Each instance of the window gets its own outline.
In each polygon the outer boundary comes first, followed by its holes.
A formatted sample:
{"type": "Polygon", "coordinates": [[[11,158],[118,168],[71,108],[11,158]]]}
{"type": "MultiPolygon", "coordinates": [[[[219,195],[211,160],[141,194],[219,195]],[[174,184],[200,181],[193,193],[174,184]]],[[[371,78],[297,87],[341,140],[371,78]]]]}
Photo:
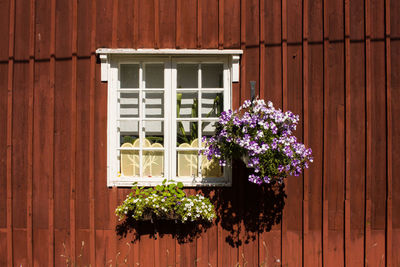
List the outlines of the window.
{"type": "MultiPolygon", "coordinates": [[[[102,62],[102,80],[108,80],[108,143],[107,147],[108,167],[108,186],[130,186],[134,182],[144,185],[152,185],[159,184],[165,179],[183,182],[186,186],[231,185],[231,170],[227,167],[220,167],[217,161],[209,161],[200,153],[203,147],[202,138],[212,136],[215,131],[214,125],[222,111],[231,108],[231,84],[234,79],[232,54],[224,54],[217,50],[213,53],[201,55],[194,52],[189,55],[179,53],[177,49],[167,53],[104,53],[104,48],[99,52],[102,62]]],[[[115,52],[107,48],[108,52],[115,52]]]]}

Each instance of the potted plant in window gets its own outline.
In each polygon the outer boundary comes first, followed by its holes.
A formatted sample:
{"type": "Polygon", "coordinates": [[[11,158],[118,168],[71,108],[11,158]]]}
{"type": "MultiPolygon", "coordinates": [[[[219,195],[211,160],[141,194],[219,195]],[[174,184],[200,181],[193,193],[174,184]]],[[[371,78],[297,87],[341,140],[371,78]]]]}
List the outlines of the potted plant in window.
{"type": "Polygon", "coordinates": [[[168,183],[165,179],[162,184],[154,187],[147,188],[143,187],[139,187],[135,184],[132,189],[133,190],[127,197],[121,205],[117,207],[116,214],[120,220],[130,217],[137,221],[149,221],[153,222],[159,220],[174,220],[182,223],[200,221],[207,221],[211,222],[216,216],[214,207],[209,199],[199,194],[190,196],[187,196],[183,189],[183,184],[180,182],[176,183],[172,182],[168,183]]]}
{"type": "Polygon", "coordinates": [[[225,166],[230,159],[241,158],[250,170],[248,181],[258,184],[282,182],[284,178],[290,175],[298,176],[313,160],[311,155],[312,151],[303,144],[297,141],[297,139],[293,134],[300,117],[289,111],[284,112],[279,109],[275,109],[272,102],[265,103],[264,100],[255,99],[254,101],[246,100],[239,110],[234,111],[230,110],[222,112],[219,120],[216,124],[216,135],[208,139],[204,138],[203,141],[206,142],[206,148],[203,152],[209,160],[214,159],[218,160],[221,166],[225,166]]]}

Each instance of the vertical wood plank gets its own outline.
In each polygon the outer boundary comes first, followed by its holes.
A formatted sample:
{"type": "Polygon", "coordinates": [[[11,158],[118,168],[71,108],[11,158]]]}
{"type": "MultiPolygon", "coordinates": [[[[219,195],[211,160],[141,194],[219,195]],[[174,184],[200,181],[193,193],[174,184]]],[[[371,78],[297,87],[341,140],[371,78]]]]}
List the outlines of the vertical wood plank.
{"type": "Polygon", "coordinates": [[[331,89],[327,95],[328,104],[327,115],[327,152],[326,156],[329,163],[327,167],[328,198],[329,202],[328,209],[328,229],[329,233],[328,252],[327,250],[329,264],[337,266],[344,266],[344,217],[345,161],[345,77],[344,69],[345,67],[344,56],[344,12],[343,2],[339,1],[330,1],[328,5],[329,11],[329,53],[328,51],[329,60],[328,71],[330,72],[329,87],[331,89]]]}
{"type": "Polygon", "coordinates": [[[155,33],[154,40],[154,48],[158,49],[160,46],[160,29],[159,31],[160,25],[160,5],[159,1],[161,0],[154,0],[154,20],[155,28],[154,35],[155,33]]]}
{"type": "Polygon", "coordinates": [[[56,110],[55,101],[55,57],[56,43],[55,39],[56,31],[56,0],[51,0],[51,10],[50,19],[51,23],[50,38],[50,71],[49,75],[50,87],[50,102],[53,114],[52,132],[53,132],[52,140],[51,144],[53,148],[53,152],[52,159],[53,157],[52,166],[52,172],[49,181],[49,243],[49,266],[54,265],[54,246],[55,248],[54,242],[55,238],[54,231],[54,173],[54,156],[55,154],[54,143],[55,135],[54,137],[55,123],[55,108],[56,110]]]}
{"type": "Polygon", "coordinates": [[[28,131],[28,141],[27,152],[28,156],[27,163],[27,254],[28,266],[33,266],[33,219],[32,217],[33,193],[33,132],[34,116],[33,118],[34,110],[34,79],[35,63],[34,59],[35,49],[35,0],[30,0],[30,19],[29,50],[29,80],[28,103],[28,125],[27,123],[28,131]]]}
{"type": "Polygon", "coordinates": [[[176,4],[176,19],[175,23],[176,29],[176,37],[175,44],[177,49],[181,48],[182,29],[181,25],[182,13],[181,15],[182,11],[181,4],[182,0],[175,0],[176,4]]]}
{"type": "Polygon", "coordinates": [[[385,47],[384,39],[385,37],[385,23],[384,19],[385,13],[385,4],[383,0],[374,0],[370,2],[370,18],[374,23],[371,24],[371,59],[371,121],[371,160],[373,163],[373,168],[371,168],[371,247],[368,251],[367,258],[369,265],[385,265],[385,247],[386,216],[387,170],[387,150],[386,107],[385,47]]]}
{"type": "Polygon", "coordinates": [[[223,49],[224,45],[224,6],[224,0],[219,0],[218,3],[218,47],[219,49],[223,49]]]}
{"type": "Polygon", "coordinates": [[[259,46],[259,89],[258,94],[261,99],[264,99],[264,95],[265,89],[264,91],[265,83],[265,52],[266,48],[265,47],[265,0],[260,0],[259,3],[259,36],[259,41],[260,39],[259,46]]]}
{"type": "MultiPolygon", "coordinates": [[[[43,62],[35,62],[35,68],[34,115],[34,140],[33,151],[34,155],[33,160],[33,245],[33,253],[34,263],[40,266],[48,266],[50,257],[52,257],[53,252],[50,253],[50,248],[52,244],[49,238],[51,230],[49,226],[50,218],[50,192],[49,188],[53,175],[53,162],[54,148],[53,144],[54,128],[54,113],[53,92],[52,92],[49,79],[51,79],[50,72],[50,61],[43,62]]],[[[49,49],[47,53],[49,56],[49,49]]]]}
{"type": "MultiPolygon", "coordinates": [[[[400,120],[396,119],[395,118],[394,114],[400,114],[400,107],[398,104],[400,101],[400,72],[398,71],[400,68],[400,1],[390,1],[390,53],[391,71],[390,75],[391,101],[390,105],[392,109],[393,118],[392,123],[392,142],[391,146],[392,150],[390,153],[392,154],[392,173],[393,177],[399,176],[400,172],[400,120]]],[[[393,232],[392,239],[392,248],[393,252],[392,257],[392,266],[396,266],[400,265],[400,254],[395,252],[400,251],[400,212],[398,208],[400,205],[400,193],[400,183],[399,179],[393,179],[391,184],[392,188],[392,232],[393,232]]]]}
{"type": "Polygon", "coordinates": [[[116,31],[116,44],[113,44],[113,47],[122,48],[134,48],[134,26],[135,28],[134,21],[134,0],[130,1],[117,1],[118,3],[117,11],[113,14],[113,23],[115,23],[115,26],[113,26],[113,35],[116,31]]]}
{"type": "Polygon", "coordinates": [[[54,228],[55,232],[54,237],[54,265],[62,265],[66,260],[59,256],[64,253],[71,255],[71,237],[69,233],[70,229],[70,218],[71,164],[72,151],[70,141],[71,143],[71,92],[72,63],[71,59],[72,51],[72,1],[56,1],[55,50],[55,89],[54,100],[55,108],[54,117],[55,121],[54,128],[54,151],[54,228]]]}
{"type": "Polygon", "coordinates": [[[154,8],[155,10],[154,1],[141,1],[139,0],[138,7],[139,8],[138,13],[139,17],[138,32],[139,36],[138,43],[138,48],[155,48],[155,15],[154,8]]]}
{"type": "Polygon", "coordinates": [[[329,238],[328,231],[328,199],[327,166],[329,162],[327,159],[327,156],[329,152],[327,149],[328,139],[327,127],[328,109],[328,97],[330,92],[329,83],[328,54],[329,50],[329,38],[328,11],[327,0],[323,0],[323,49],[324,57],[323,55],[324,67],[323,66],[324,72],[323,76],[324,83],[324,91],[323,100],[324,104],[323,109],[324,116],[323,123],[324,132],[323,139],[323,187],[322,199],[323,203],[322,224],[322,244],[323,266],[328,266],[328,254],[327,256],[329,238]]]}
{"type": "Polygon", "coordinates": [[[197,43],[197,48],[202,48],[202,38],[203,34],[202,32],[203,22],[202,5],[203,0],[197,0],[197,8],[196,6],[197,14],[197,37],[196,35],[197,43]]]}
{"type": "Polygon", "coordinates": [[[95,65],[96,59],[94,53],[96,46],[96,31],[97,27],[96,23],[97,19],[97,7],[96,0],[92,0],[92,10],[94,11],[92,17],[91,34],[90,41],[91,45],[90,66],[90,76],[89,91],[89,167],[89,218],[90,240],[90,264],[94,266],[96,265],[96,257],[95,234],[95,203],[94,192],[95,188],[94,179],[94,122],[95,117],[94,110],[94,103],[95,80],[96,76],[95,73],[96,63],[95,65]]]}
{"type": "Polygon", "coordinates": [[[192,48],[196,48],[197,46],[197,0],[177,0],[177,6],[179,15],[177,21],[177,43],[179,46],[179,48],[186,48],[184,49],[192,48]],[[179,30],[179,35],[178,33],[179,30]]]}
{"type": "MultiPolygon", "coordinates": [[[[317,2],[311,1],[309,2],[309,52],[308,56],[309,64],[308,68],[309,84],[308,94],[309,98],[308,104],[309,108],[309,130],[309,147],[312,147],[314,161],[308,171],[309,187],[308,192],[303,192],[309,196],[309,206],[308,235],[309,240],[308,249],[304,251],[304,266],[323,266],[322,263],[323,252],[322,247],[322,240],[323,226],[322,222],[323,214],[323,171],[324,117],[324,62],[323,39],[323,14],[322,1],[317,2]]],[[[307,120],[306,114],[303,120],[307,120]]]]}
{"type": "Polygon", "coordinates": [[[222,38],[220,44],[223,45],[223,36],[220,34],[219,36],[219,29],[222,29],[222,35],[223,33],[223,24],[218,26],[219,20],[223,19],[223,9],[219,11],[219,8],[222,4],[217,1],[219,0],[199,0],[200,6],[200,10],[201,20],[198,22],[201,23],[201,28],[198,30],[201,30],[201,47],[207,49],[217,49],[219,46],[219,38],[222,38]]]}
{"type": "Polygon", "coordinates": [[[371,162],[372,149],[371,114],[371,48],[371,37],[370,6],[370,0],[365,0],[364,12],[365,20],[365,65],[366,87],[366,163],[365,200],[365,207],[366,211],[365,218],[365,222],[364,261],[364,265],[368,265],[369,249],[372,245],[371,240],[371,177],[372,160],[371,162]]]}
{"type": "Polygon", "coordinates": [[[133,27],[133,31],[134,37],[133,35],[134,48],[138,48],[139,29],[139,0],[133,0],[134,2],[134,18],[133,27]]]}
{"type": "MultiPolygon", "coordinates": [[[[3,63],[7,63],[9,58],[9,48],[10,26],[10,20],[11,12],[10,14],[11,9],[10,9],[12,1],[8,0],[3,0],[1,1],[2,9],[0,12],[1,17],[0,20],[0,30],[3,34],[3,38],[0,42],[0,61],[3,63]]],[[[3,87],[7,89],[7,86],[3,87]]],[[[6,137],[3,139],[6,140],[6,137]]],[[[5,156],[4,159],[6,158],[5,156]]]]}
{"type": "Polygon", "coordinates": [[[390,28],[390,0],[385,0],[385,43],[386,47],[385,51],[386,75],[386,117],[387,126],[386,124],[387,132],[387,187],[386,210],[386,266],[389,267],[393,266],[393,247],[392,238],[393,234],[392,213],[393,206],[392,205],[392,179],[393,175],[392,158],[392,150],[393,134],[392,130],[393,126],[392,121],[392,103],[391,94],[392,96],[391,87],[391,63],[390,28]]]}
{"type": "Polygon", "coordinates": [[[12,233],[13,223],[12,218],[13,214],[12,205],[12,161],[12,138],[13,132],[12,128],[13,116],[12,110],[13,110],[13,93],[14,59],[14,41],[15,33],[14,35],[15,27],[15,0],[11,0],[10,3],[9,29],[8,64],[8,73],[7,96],[7,149],[6,154],[7,158],[6,165],[7,203],[6,210],[7,216],[7,220],[6,224],[7,228],[7,266],[13,266],[13,240],[12,233]]]}
{"type": "Polygon", "coordinates": [[[350,109],[350,125],[346,125],[347,131],[351,131],[351,135],[348,138],[349,142],[348,144],[351,155],[347,155],[347,164],[350,166],[346,174],[350,180],[350,199],[351,203],[350,208],[350,244],[346,251],[348,254],[347,263],[351,266],[359,266],[364,264],[364,230],[365,226],[364,222],[365,218],[365,168],[366,160],[365,155],[366,151],[365,140],[366,135],[365,118],[365,59],[364,4],[364,0],[357,0],[350,2],[350,88],[351,102],[350,109]]]}
{"type": "MultiPolygon", "coordinates": [[[[308,56],[309,52],[308,41],[308,31],[309,27],[308,24],[309,18],[308,11],[308,0],[303,0],[303,12],[302,16],[303,24],[302,37],[303,73],[303,141],[305,146],[309,148],[309,85],[308,68],[309,60],[308,56]]],[[[310,265],[306,259],[306,252],[310,250],[312,246],[309,237],[309,174],[306,170],[303,175],[303,232],[302,255],[302,260],[303,258],[302,266],[310,265]]]]}
{"type": "Polygon", "coordinates": [[[69,224],[70,228],[69,230],[70,238],[71,258],[76,262],[77,261],[76,250],[76,180],[76,164],[77,142],[77,50],[78,42],[77,44],[78,32],[77,28],[78,26],[78,1],[74,0],[72,3],[72,19],[71,23],[72,31],[71,46],[72,58],[71,81],[71,100],[70,111],[71,115],[70,126],[70,149],[71,153],[70,166],[70,185],[69,200],[70,220],[69,224]]]}
{"type": "Polygon", "coordinates": [[[0,92],[0,227],[1,231],[0,246],[2,250],[0,257],[1,258],[0,265],[7,266],[7,201],[7,149],[7,134],[8,130],[7,126],[8,114],[8,109],[7,105],[8,101],[8,73],[9,51],[9,35],[10,27],[9,29],[10,17],[10,0],[6,0],[1,3],[3,7],[0,11],[0,32],[4,33],[2,40],[0,42],[0,92]]]}
{"type": "Polygon", "coordinates": [[[160,48],[175,48],[176,36],[177,20],[176,16],[177,8],[175,0],[171,1],[166,1],[160,0],[159,6],[160,10],[159,19],[159,44],[160,48]]]}
{"type": "Polygon", "coordinates": [[[118,32],[117,30],[119,25],[118,22],[118,12],[119,0],[113,0],[112,13],[112,39],[111,43],[112,47],[118,48],[117,47],[117,38],[118,32]]]}
{"type": "Polygon", "coordinates": [[[223,48],[240,48],[241,32],[241,0],[231,0],[228,5],[224,3],[224,20],[223,31],[224,38],[223,48]]]}
{"type": "MultiPolygon", "coordinates": [[[[281,19],[282,29],[281,27],[282,35],[281,39],[282,55],[282,62],[281,60],[282,68],[282,106],[283,110],[287,110],[288,87],[287,70],[287,55],[288,51],[287,46],[288,31],[287,20],[287,1],[289,0],[282,0],[281,19]]],[[[282,229],[283,232],[285,232],[285,229],[282,229]]]]}
{"type": "MultiPolygon", "coordinates": [[[[288,0],[283,0],[281,3],[281,23],[282,31],[281,36],[282,58],[281,62],[282,66],[282,108],[284,111],[288,110],[288,48],[287,42],[288,38],[288,0]]],[[[290,251],[288,251],[290,248],[289,244],[290,234],[288,234],[287,215],[287,204],[285,204],[285,208],[282,215],[281,232],[282,261],[282,265],[289,265],[290,260],[291,258],[290,251]]],[[[287,178],[285,182],[287,185],[287,178]]]]}
{"type": "Polygon", "coordinates": [[[344,231],[344,248],[345,266],[350,266],[350,257],[352,257],[350,250],[351,243],[350,232],[350,224],[351,220],[350,216],[351,198],[351,181],[350,183],[351,175],[350,171],[351,155],[351,149],[350,151],[351,143],[351,102],[350,73],[350,5],[349,0],[344,0],[344,18],[345,16],[344,25],[344,36],[345,44],[344,42],[345,56],[345,134],[345,148],[346,146],[345,154],[345,203],[344,210],[345,214],[344,231]]]}

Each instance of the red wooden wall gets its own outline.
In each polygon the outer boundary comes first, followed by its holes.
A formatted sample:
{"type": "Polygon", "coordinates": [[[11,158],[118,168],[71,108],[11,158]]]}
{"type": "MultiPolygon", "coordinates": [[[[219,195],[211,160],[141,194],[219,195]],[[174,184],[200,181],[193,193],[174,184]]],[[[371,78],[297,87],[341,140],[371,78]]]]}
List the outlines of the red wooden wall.
{"type": "MultiPolygon", "coordinates": [[[[66,254],[83,266],[103,266],[116,263],[116,256],[120,251],[119,262],[126,258],[128,266],[281,266],[400,266],[400,179],[400,71],[400,1],[396,0],[90,0],[0,0],[0,266],[66,266],[66,254]],[[100,67],[96,60],[95,49],[102,47],[127,48],[227,48],[244,49],[241,61],[241,83],[233,85],[234,107],[249,96],[249,80],[257,80],[258,95],[300,115],[303,120],[296,134],[314,151],[315,162],[301,178],[288,177],[286,189],[287,197],[281,223],[273,226],[270,231],[256,232],[248,243],[233,248],[225,239],[231,234],[220,222],[192,242],[180,244],[169,234],[155,240],[147,235],[128,247],[129,239],[119,239],[115,232],[116,218],[113,212],[129,190],[106,187],[106,161],[107,85],[100,82],[100,67]]],[[[221,190],[228,201],[244,210],[264,199],[247,201],[252,192],[236,183],[233,187],[221,190]]],[[[246,217],[233,226],[241,230],[238,239],[245,240],[246,217]]],[[[243,172],[233,180],[244,179],[243,172]]]]}

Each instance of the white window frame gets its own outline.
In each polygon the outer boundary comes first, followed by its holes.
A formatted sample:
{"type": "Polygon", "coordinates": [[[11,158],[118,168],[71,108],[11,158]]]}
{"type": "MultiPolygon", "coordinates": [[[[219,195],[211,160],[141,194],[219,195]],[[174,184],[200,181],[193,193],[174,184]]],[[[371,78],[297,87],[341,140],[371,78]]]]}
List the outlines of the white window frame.
{"type": "MultiPolygon", "coordinates": [[[[161,183],[163,179],[171,179],[182,182],[186,186],[190,187],[199,186],[230,186],[232,178],[231,168],[224,167],[224,177],[212,178],[204,178],[194,177],[190,179],[181,177],[175,177],[176,173],[176,156],[177,150],[176,145],[177,139],[176,124],[177,120],[176,111],[176,90],[177,64],[184,63],[194,63],[198,64],[207,63],[224,63],[224,85],[223,89],[224,99],[224,109],[226,110],[232,107],[232,82],[238,82],[239,78],[239,58],[242,53],[242,50],[185,50],[163,49],[158,50],[146,49],[139,50],[127,49],[99,49],[95,52],[99,55],[101,62],[101,81],[108,81],[108,108],[107,139],[107,184],[109,187],[114,186],[132,186],[133,181],[142,186],[153,186],[161,183]],[[118,96],[118,90],[120,89],[119,70],[121,64],[139,64],[152,63],[164,63],[164,99],[165,103],[172,103],[171,108],[164,104],[164,121],[164,152],[165,178],[156,178],[146,179],[146,177],[126,177],[118,174],[119,166],[118,153],[119,143],[117,131],[117,118],[119,106],[117,102],[118,96]]],[[[140,66],[139,71],[139,83],[140,93],[143,88],[142,73],[142,69],[140,66]]],[[[140,116],[139,121],[146,120],[143,116],[143,110],[139,111],[140,116]]],[[[203,120],[196,118],[199,123],[198,126],[199,132],[201,128],[200,124],[203,120]]],[[[199,78],[199,86],[196,90],[201,90],[201,76],[199,78]]],[[[140,95],[139,97],[139,109],[142,105],[140,95]]],[[[139,128],[139,136],[143,130],[139,128]]],[[[201,103],[201,92],[200,95],[199,103],[201,103]]]]}

